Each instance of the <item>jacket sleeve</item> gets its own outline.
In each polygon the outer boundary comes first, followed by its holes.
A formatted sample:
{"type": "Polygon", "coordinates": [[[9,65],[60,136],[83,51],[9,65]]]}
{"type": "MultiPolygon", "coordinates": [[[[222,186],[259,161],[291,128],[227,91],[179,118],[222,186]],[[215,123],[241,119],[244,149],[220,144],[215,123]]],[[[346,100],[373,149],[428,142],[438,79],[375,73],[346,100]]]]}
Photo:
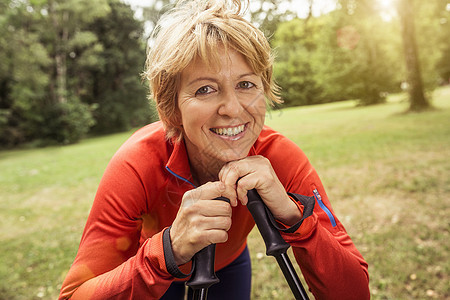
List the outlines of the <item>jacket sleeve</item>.
{"type": "Polygon", "coordinates": [[[296,202],[303,214],[302,221],[292,227],[281,231],[282,236],[292,247],[295,258],[310,289],[316,299],[356,299],[361,300],[370,298],[369,287],[368,265],[353,243],[343,226],[335,215],[318,175],[302,151],[296,145],[283,137],[274,149],[278,153],[284,153],[288,150],[290,154],[286,155],[273,155],[272,163],[280,179],[285,185],[286,190],[290,195],[291,199],[296,202]],[[304,196],[295,197],[295,194],[304,196]]]}
{"type": "Polygon", "coordinates": [[[107,168],[101,181],[84,230],[77,255],[63,283],[59,299],[158,299],[163,295],[174,279],[167,269],[164,256],[163,235],[164,230],[159,232],[153,232],[151,238],[140,241],[143,222],[142,214],[148,210],[148,194],[137,173],[133,166],[122,159],[113,158],[107,168]]]}

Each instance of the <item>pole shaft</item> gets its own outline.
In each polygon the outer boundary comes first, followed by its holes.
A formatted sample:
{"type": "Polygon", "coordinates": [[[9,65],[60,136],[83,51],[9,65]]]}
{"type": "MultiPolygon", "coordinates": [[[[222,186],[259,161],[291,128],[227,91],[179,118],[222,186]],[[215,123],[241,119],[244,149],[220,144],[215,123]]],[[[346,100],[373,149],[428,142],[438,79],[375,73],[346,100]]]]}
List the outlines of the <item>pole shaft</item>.
{"type": "Polygon", "coordinates": [[[282,253],[275,256],[276,259],[286,279],[295,297],[295,299],[305,300],[309,299],[306,292],[303,287],[299,278],[287,254],[286,253],[282,253]]]}
{"type": "Polygon", "coordinates": [[[201,288],[199,289],[193,289],[193,295],[192,299],[195,300],[206,300],[207,298],[207,296],[208,288],[201,288]]]}

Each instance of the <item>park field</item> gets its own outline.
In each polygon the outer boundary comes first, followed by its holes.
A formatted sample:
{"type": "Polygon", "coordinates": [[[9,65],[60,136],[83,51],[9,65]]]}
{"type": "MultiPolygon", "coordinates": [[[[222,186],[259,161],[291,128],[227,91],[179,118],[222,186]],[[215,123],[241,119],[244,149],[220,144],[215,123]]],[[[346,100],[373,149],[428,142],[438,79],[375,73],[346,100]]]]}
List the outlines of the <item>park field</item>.
{"type": "MultiPolygon", "coordinates": [[[[404,113],[408,105],[404,94],[390,96],[386,104],[359,108],[354,101],[349,101],[279,110],[268,113],[266,123],[287,136],[299,145],[309,158],[321,177],[336,214],[369,264],[370,284],[372,299],[450,299],[450,238],[449,234],[450,198],[450,87],[437,89],[433,94],[433,109],[422,113],[404,113]]],[[[0,299],[56,299],[63,279],[75,256],[84,225],[98,184],[109,159],[122,143],[131,135],[131,132],[87,139],[75,145],[6,151],[0,151],[0,299]]],[[[265,248],[258,232],[254,230],[248,239],[253,263],[253,299],[292,299],[292,295],[274,259],[263,255],[265,248]]]]}

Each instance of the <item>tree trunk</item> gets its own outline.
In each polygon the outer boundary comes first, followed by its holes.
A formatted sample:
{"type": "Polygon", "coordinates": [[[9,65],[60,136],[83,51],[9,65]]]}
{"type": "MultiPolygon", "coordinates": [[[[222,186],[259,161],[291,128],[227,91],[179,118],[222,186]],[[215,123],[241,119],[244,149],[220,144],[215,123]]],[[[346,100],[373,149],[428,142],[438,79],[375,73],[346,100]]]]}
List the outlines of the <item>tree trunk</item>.
{"type": "Polygon", "coordinates": [[[408,88],[410,104],[410,111],[420,111],[429,108],[430,105],[424,94],[419,60],[415,36],[413,5],[413,1],[405,0],[399,0],[398,12],[400,17],[401,28],[406,62],[408,88]]]}
{"type": "Polygon", "coordinates": [[[56,88],[55,98],[57,103],[66,103],[67,101],[67,53],[68,31],[66,26],[69,18],[68,12],[62,12],[62,18],[61,23],[58,19],[58,17],[54,6],[55,4],[52,0],[49,4],[49,11],[51,15],[53,25],[55,33],[55,51],[54,55],[56,74],[55,82],[56,88]]]}

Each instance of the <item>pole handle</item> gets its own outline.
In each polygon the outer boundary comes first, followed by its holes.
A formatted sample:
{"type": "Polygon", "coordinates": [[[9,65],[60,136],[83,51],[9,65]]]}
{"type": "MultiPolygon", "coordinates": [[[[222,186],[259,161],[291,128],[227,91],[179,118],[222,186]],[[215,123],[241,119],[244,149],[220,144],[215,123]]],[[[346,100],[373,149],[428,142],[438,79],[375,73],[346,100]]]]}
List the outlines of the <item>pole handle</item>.
{"type": "MultiPolygon", "coordinates": [[[[193,272],[190,278],[187,282],[187,286],[191,287],[194,291],[204,289],[203,292],[206,293],[207,289],[212,285],[217,283],[220,281],[217,277],[215,273],[214,267],[215,263],[215,250],[216,246],[215,244],[211,244],[201,250],[194,255],[193,260],[193,272]]],[[[219,197],[214,200],[221,200],[230,203],[230,199],[223,197],[219,197]]]]}
{"type": "Polygon", "coordinates": [[[269,212],[261,198],[255,189],[248,191],[248,200],[247,207],[251,214],[264,241],[266,245],[266,255],[271,256],[275,256],[280,254],[285,253],[290,246],[281,236],[280,232],[270,223],[269,212]]]}
{"type": "Polygon", "coordinates": [[[215,254],[215,244],[211,244],[198,252],[194,255],[193,262],[193,272],[190,278],[187,282],[188,286],[195,290],[202,289],[207,289],[212,285],[219,282],[214,270],[215,254]]]}

